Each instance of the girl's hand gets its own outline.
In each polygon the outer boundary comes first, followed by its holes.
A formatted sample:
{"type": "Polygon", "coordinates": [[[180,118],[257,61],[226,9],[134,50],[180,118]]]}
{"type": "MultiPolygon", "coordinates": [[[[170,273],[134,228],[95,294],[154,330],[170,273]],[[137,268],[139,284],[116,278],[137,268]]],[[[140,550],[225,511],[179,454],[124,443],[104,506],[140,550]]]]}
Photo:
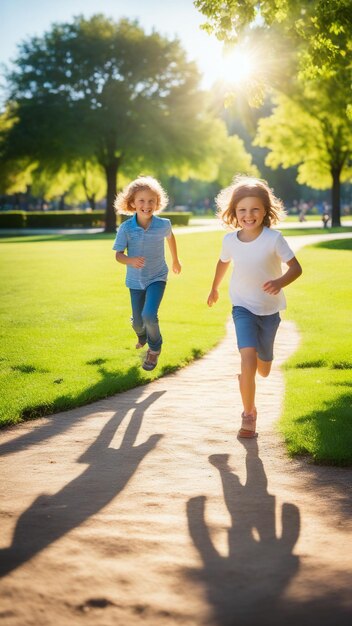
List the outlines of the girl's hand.
{"type": "Polygon", "coordinates": [[[281,288],[281,283],[280,279],[276,279],[276,280],[267,281],[263,286],[263,291],[271,295],[276,295],[280,292],[281,288]]]}
{"type": "Polygon", "coordinates": [[[145,263],[145,258],[143,257],[129,257],[129,265],[137,269],[140,269],[144,267],[145,263]]]}
{"type": "Polygon", "coordinates": [[[210,307],[214,304],[216,303],[219,298],[219,294],[217,289],[213,288],[212,289],[208,297],[207,302],[208,306],[210,307]]]}
{"type": "Polygon", "coordinates": [[[179,261],[178,260],[174,260],[172,266],[173,271],[175,274],[179,274],[181,271],[182,267],[179,261]]]}

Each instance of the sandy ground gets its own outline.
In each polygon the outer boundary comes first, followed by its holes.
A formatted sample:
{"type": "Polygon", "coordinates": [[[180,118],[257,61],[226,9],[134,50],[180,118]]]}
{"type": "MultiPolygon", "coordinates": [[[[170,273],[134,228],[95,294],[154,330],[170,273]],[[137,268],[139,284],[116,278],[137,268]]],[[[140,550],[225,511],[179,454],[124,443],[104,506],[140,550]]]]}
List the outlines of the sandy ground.
{"type": "Polygon", "coordinates": [[[0,622],[6,626],[138,626],[199,626],[297,625],[300,621],[313,626],[343,626],[351,623],[352,611],[351,582],[351,469],[312,466],[303,460],[289,460],[275,427],[282,405],[284,385],[280,366],[297,347],[299,338],[292,324],[284,320],[278,332],[273,372],[267,380],[258,380],[258,440],[237,440],[241,406],[235,374],[240,368],[231,324],[225,340],[208,355],[178,373],[97,403],[2,431],[0,443],[1,483],[0,518],[0,622]]]}

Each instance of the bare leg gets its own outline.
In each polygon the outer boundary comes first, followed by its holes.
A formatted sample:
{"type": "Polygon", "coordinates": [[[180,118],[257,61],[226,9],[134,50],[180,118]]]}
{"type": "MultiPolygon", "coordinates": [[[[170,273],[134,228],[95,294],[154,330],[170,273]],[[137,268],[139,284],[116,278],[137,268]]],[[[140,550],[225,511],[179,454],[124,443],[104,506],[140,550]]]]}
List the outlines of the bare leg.
{"type": "Polygon", "coordinates": [[[255,410],[255,376],[257,369],[257,357],[256,348],[243,348],[240,350],[241,358],[241,374],[239,378],[240,391],[245,415],[253,414],[255,410]]]}
{"type": "Polygon", "coordinates": [[[270,373],[272,364],[272,361],[264,361],[257,357],[257,370],[259,374],[263,377],[267,377],[270,373]]]}

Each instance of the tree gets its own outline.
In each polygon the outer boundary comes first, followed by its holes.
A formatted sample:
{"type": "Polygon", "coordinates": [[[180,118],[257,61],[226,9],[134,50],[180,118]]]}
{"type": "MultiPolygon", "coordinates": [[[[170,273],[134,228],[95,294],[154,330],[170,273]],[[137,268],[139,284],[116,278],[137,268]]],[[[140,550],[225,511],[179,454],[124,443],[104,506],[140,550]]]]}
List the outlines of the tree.
{"type": "Polygon", "coordinates": [[[0,194],[17,194],[26,192],[31,182],[31,175],[37,164],[31,162],[25,157],[19,158],[18,156],[5,159],[4,154],[6,148],[4,142],[4,137],[8,134],[15,123],[16,119],[12,114],[10,107],[6,107],[4,111],[0,115],[0,194]]]}
{"type": "Polygon", "coordinates": [[[63,210],[65,207],[65,199],[67,194],[71,192],[75,184],[75,174],[63,165],[59,170],[54,171],[49,168],[45,168],[39,164],[32,172],[31,191],[33,196],[40,198],[41,208],[48,202],[59,199],[59,208],[63,210]]]}
{"type": "Polygon", "coordinates": [[[352,114],[351,91],[352,41],[351,5],[350,0],[247,0],[243,3],[238,0],[195,0],[195,4],[208,19],[205,28],[225,42],[239,42],[243,37],[250,41],[260,36],[272,42],[272,48],[281,61],[283,43],[292,51],[289,60],[290,70],[285,78],[278,72],[260,72],[266,79],[266,87],[282,94],[277,99],[273,117],[260,122],[257,144],[269,147],[272,151],[266,161],[273,166],[299,164],[298,182],[307,182],[315,187],[325,188],[329,178],[332,189],[333,225],[340,224],[340,181],[350,177],[349,160],[351,156],[351,126],[352,114]]]}
{"type": "Polygon", "coordinates": [[[216,180],[222,188],[223,187],[230,185],[234,175],[239,173],[251,176],[258,176],[259,172],[256,166],[252,164],[251,156],[245,150],[243,142],[236,134],[227,138],[223,145],[223,149],[222,158],[219,164],[216,180]]]}
{"type": "Polygon", "coordinates": [[[34,161],[55,166],[95,160],[105,173],[107,188],[106,231],[115,230],[115,218],[113,207],[118,174],[121,170],[139,173],[162,163],[164,167],[201,163],[212,124],[212,119],[204,117],[202,94],[198,91],[199,74],[194,64],[187,61],[183,50],[177,40],[171,41],[154,32],[147,36],[137,22],[122,20],[116,23],[99,14],[88,20],[78,16],[72,23],[57,24],[41,38],[35,37],[21,45],[16,70],[9,75],[10,97],[15,122],[6,135],[6,150],[2,158],[28,156],[34,161]]]}
{"type": "Polygon", "coordinates": [[[97,162],[87,161],[80,161],[73,167],[74,177],[74,182],[67,196],[67,201],[80,202],[87,201],[91,209],[95,210],[96,206],[96,202],[104,198],[105,192],[105,186],[104,173],[97,162]]]}
{"type": "Polygon", "coordinates": [[[225,123],[219,119],[215,119],[212,124],[210,130],[207,140],[208,145],[201,162],[192,167],[187,164],[183,167],[179,167],[169,168],[168,173],[170,176],[174,176],[184,181],[190,179],[211,182],[217,182],[221,185],[229,185],[235,174],[240,172],[254,175],[259,172],[252,162],[251,156],[246,150],[243,141],[235,134],[229,136],[225,123]]]}
{"type": "Polygon", "coordinates": [[[271,167],[276,168],[281,165],[285,168],[298,164],[298,181],[302,184],[307,184],[314,188],[321,189],[332,188],[332,226],[340,226],[340,182],[350,180],[352,175],[352,169],[350,160],[352,156],[352,128],[347,117],[343,120],[340,116],[336,115],[334,109],[334,101],[324,103],[324,108],[320,107],[323,95],[321,91],[309,97],[310,106],[307,107],[283,95],[278,95],[274,100],[274,109],[272,115],[259,121],[257,137],[255,141],[256,145],[269,148],[270,152],[265,161],[271,167]]]}
{"type": "Polygon", "coordinates": [[[211,149],[205,154],[202,166],[195,169],[188,168],[185,172],[181,170],[169,171],[168,187],[170,199],[174,203],[178,197],[178,204],[187,204],[191,201],[200,204],[206,197],[216,195],[221,187],[229,185],[235,175],[240,173],[255,176],[260,174],[252,161],[250,153],[246,151],[243,140],[235,134],[229,136],[224,122],[219,119],[213,125],[214,134],[209,139],[211,149]]]}
{"type": "MultiPolygon", "coordinates": [[[[270,35],[278,32],[286,38],[286,43],[292,41],[301,48],[299,52],[302,70],[315,73],[334,66],[335,61],[341,54],[345,54],[340,37],[341,33],[347,33],[351,28],[351,5],[350,0],[194,0],[194,4],[208,20],[202,27],[207,31],[216,35],[219,40],[228,43],[236,43],[255,25],[263,26],[270,35]]],[[[274,45],[279,44],[279,40],[275,38],[274,45]]]]}

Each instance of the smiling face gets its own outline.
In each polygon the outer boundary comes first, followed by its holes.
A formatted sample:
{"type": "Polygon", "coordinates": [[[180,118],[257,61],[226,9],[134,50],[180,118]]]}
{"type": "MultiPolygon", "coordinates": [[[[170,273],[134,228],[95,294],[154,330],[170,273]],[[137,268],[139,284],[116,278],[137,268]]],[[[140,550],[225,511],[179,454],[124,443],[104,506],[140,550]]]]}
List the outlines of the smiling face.
{"type": "Polygon", "coordinates": [[[238,203],[235,210],[238,226],[245,231],[249,233],[255,237],[261,233],[263,226],[263,222],[266,212],[263,202],[259,197],[253,196],[249,196],[241,199],[238,203]]]}
{"type": "Polygon", "coordinates": [[[144,224],[148,223],[151,219],[155,210],[157,210],[159,205],[158,202],[158,197],[156,193],[147,188],[139,190],[135,193],[133,201],[131,205],[136,211],[137,216],[137,220],[140,224],[144,224]]]}

